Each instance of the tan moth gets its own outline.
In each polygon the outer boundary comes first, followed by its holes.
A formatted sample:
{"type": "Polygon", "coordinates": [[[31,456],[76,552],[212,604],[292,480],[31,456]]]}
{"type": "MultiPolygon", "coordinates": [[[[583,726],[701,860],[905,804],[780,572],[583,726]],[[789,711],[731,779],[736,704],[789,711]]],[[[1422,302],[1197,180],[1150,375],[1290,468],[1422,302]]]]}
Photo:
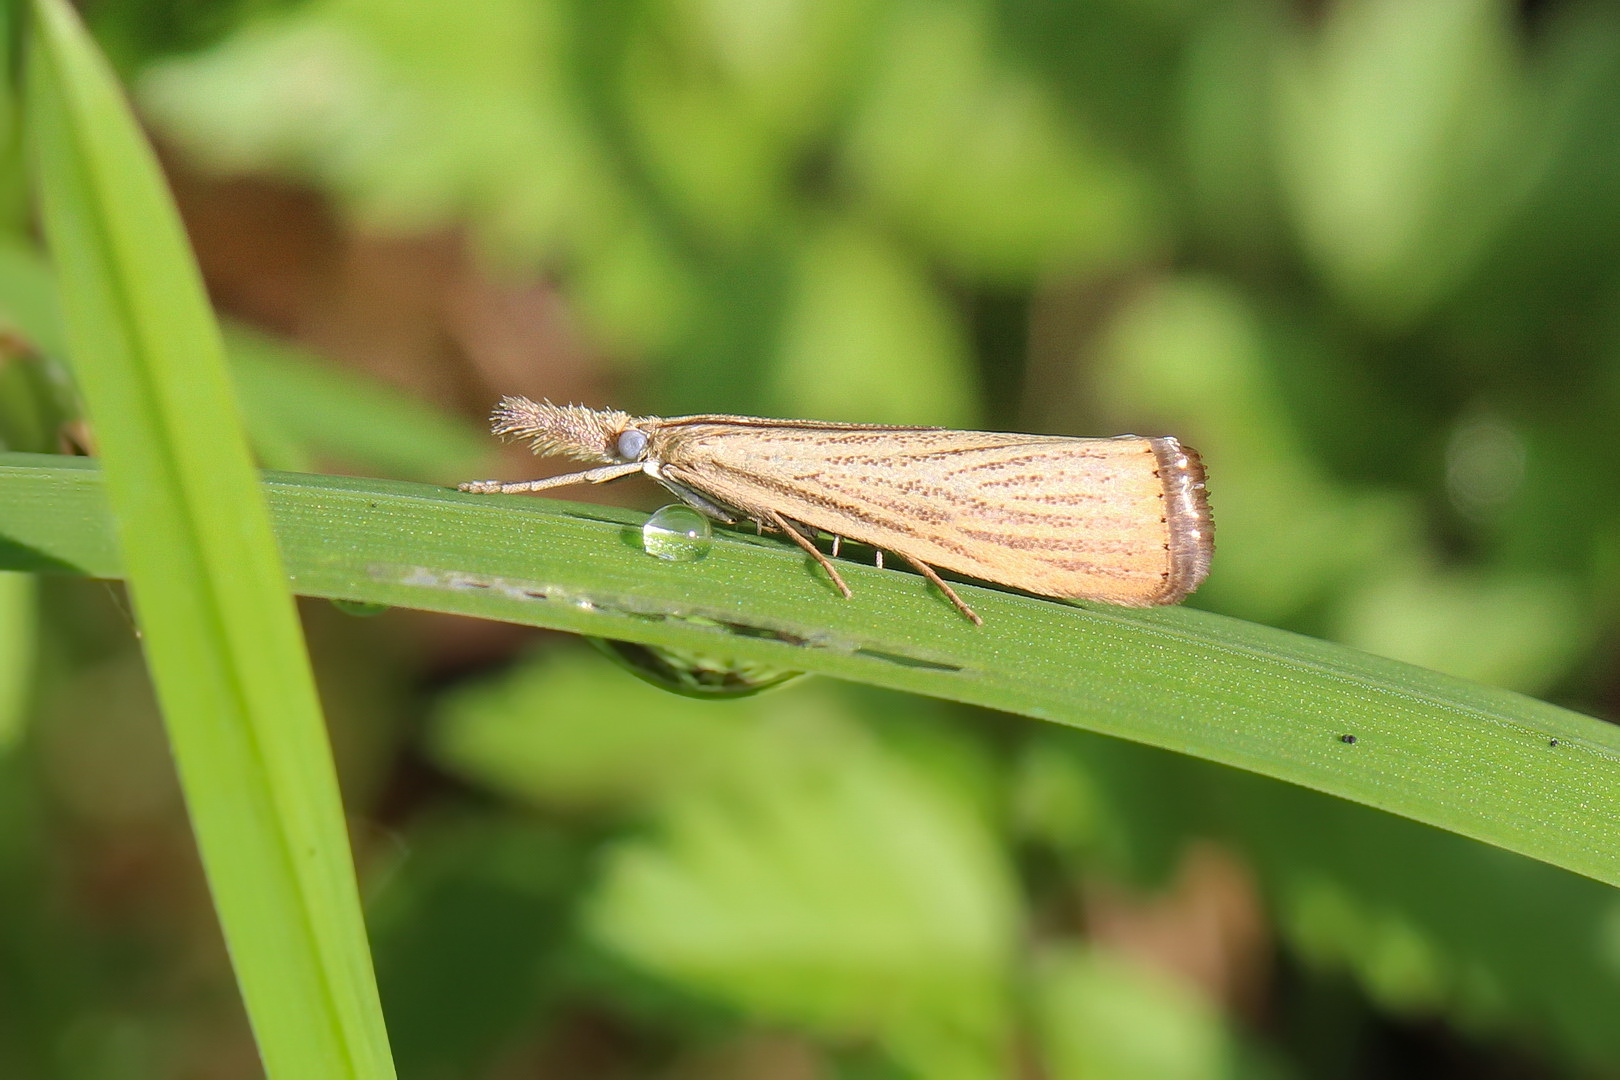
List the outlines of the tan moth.
{"type": "Polygon", "coordinates": [[[463,483],[461,490],[478,493],[530,492],[580,483],[601,483],[640,471],[658,481],[695,509],[724,523],[753,522],[759,529],[783,532],[817,561],[846,599],[852,594],[832,562],[812,541],[819,531],[832,535],[835,556],[841,537],[857,541],[904,557],[975,624],[983,621],[935,571],[937,567],[1046,596],[1143,606],[1178,603],[1200,585],[1208,571],[1214,544],[1202,463],[1196,452],[1170,437],[1083,438],[714,415],[651,417],[504,397],[492,416],[493,433],[527,440],[536,454],[566,455],[601,467],[536,481],[463,483]]]}

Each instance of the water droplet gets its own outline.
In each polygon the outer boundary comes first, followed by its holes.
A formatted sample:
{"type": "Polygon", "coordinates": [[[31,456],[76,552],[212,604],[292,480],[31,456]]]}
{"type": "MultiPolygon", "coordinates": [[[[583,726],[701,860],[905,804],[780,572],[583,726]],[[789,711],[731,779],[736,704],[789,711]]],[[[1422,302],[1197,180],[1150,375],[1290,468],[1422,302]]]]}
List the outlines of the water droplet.
{"type": "Polygon", "coordinates": [[[390,610],[390,605],[373,602],[342,599],[331,599],[332,605],[341,611],[352,616],[363,617],[372,617],[390,610]]]}
{"type": "Polygon", "coordinates": [[[653,513],[642,527],[643,547],[648,554],[671,561],[689,562],[701,559],[709,552],[711,545],[711,530],[709,519],[685,505],[671,504],[653,513]]]}
{"type": "MultiPolygon", "coordinates": [[[[802,673],[731,658],[701,650],[640,644],[594,638],[586,638],[601,651],[639,678],[662,689],[685,696],[701,698],[731,698],[749,696],[799,678],[802,673]]],[[[690,617],[680,621],[720,629],[720,624],[705,619],[690,617]]]]}

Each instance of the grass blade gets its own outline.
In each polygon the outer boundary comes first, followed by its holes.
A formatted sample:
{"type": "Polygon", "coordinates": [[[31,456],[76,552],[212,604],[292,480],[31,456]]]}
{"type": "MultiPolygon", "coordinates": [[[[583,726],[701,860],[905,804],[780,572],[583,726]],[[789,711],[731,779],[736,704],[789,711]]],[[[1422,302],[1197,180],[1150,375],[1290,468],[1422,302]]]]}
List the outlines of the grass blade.
{"type": "Polygon", "coordinates": [[[159,169],[107,66],[63,0],[34,0],[35,32],[29,64],[29,117],[42,218],[58,275],[69,353],[106,468],[106,493],[146,650],[215,903],[268,1074],[297,1080],[392,1076],[331,757],[296,617],[225,369],[219,331],[159,169]]]}
{"type": "MultiPolygon", "coordinates": [[[[271,474],[267,491],[297,592],[492,618],[656,645],[679,646],[1009,711],[1175,750],[1335,794],[1620,886],[1620,728],[1549,704],[1297,635],[1185,608],[1142,611],[1058,603],[971,586],[959,587],[987,624],[970,627],[916,575],[848,563],[840,567],[856,596],[843,602],[796,547],[724,529],[703,561],[671,564],[647,556],[638,546],[640,514],[548,500],[502,500],[418,485],[334,477],[271,474]]],[[[0,568],[120,576],[94,464],[25,455],[0,456],[0,568]]]]}

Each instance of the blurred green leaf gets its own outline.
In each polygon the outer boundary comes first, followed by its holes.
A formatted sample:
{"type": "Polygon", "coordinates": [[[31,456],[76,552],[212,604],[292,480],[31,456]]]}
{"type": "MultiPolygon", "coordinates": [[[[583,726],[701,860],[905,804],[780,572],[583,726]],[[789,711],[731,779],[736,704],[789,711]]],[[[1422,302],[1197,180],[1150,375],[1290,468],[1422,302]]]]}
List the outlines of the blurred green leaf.
{"type": "Polygon", "coordinates": [[[1306,249],[1327,282],[1354,311],[1378,327],[1403,328],[1425,315],[1471,273],[1511,212],[1519,211],[1549,156],[1548,129],[1538,124],[1513,39],[1508,7],[1497,0],[1365,0],[1333,7],[1310,39],[1302,36],[1278,65],[1279,146],[1282,175],[1306,249]]]}
{"type": "Polygon", "coordinates": [[[33,689],[38,621],[37,580],[31,575],[0,571],[0,757],[9,752],[21,736],[27,718],[33,689]]]}
{"type": "Polygon", "coordinates": [[[68,348],[106,466],[107,492],[148,658],[215,904],[268,1075],[278,1077],[388,1077],[393,1073],[376,998],[336,780],[299,628],[232,398],[219,335],[178,217],[154,158],[111,74],[70,7],[58,0],[35,0],[28,87],[31,131],[42,217],[59,281],[68,348]]]}
{"type": "Polygon", "coordinates": [[[1532,693],[1549,689],[1562,678],[1592,635],[1573,584],[1547,575],[1500,573],[1489,577],[1477,574],[1446,574],[1415,567],[1392,566],[1349,596],[1336,621],[1335,637],[1343,642],[1462,677],[1532,693]]]}
{"type": "Polygon", "coordinates": [[[1150,181],[1062,115],[1039,83],[998,60],[990,46],[979,5],[966,2],[934,3],[896,3],[844,154],[851,179],[892,217],[959,268],[996,280],[1023,280],[1043,270],[1083,271],[1140,256],[1155,243],[1158,226],[1150,181]]]}
{"type": "Polygon", "coordinates": [[[1178,134],[1185,163],[1184,180],[1190,192],[1190,230],[1229,257],[1261,267],[1277,260],[1284,243],[1282,193],[1274,162],[1274,126],[1270,122],[1273,52],[1281,42],[1284,13],[1281,6],[1257,1],[1209,5],[1199,32],[1190,36],[1180,106],[1178,134]]]}
{"type": "Polygon", "coordinates": [[[1576,1068],[1608,1068],[1620,1055],[1620,1036],[1611,1020],[1620,1003],[1620,896],[1614,889],[1366,809],[1238,775],[1222,777],[1220,815],[1254,861],[1286,939],[1310,963],[1351,972],[1374,1000],[1392,1010],[1420,1017],[1445,1014],[1465,1030],[1512,1037],[1563,1059],[1576,1068]]]}
{"type": "Polygon", "coordinates": [[[623,106],[649,171],[692,226],[717,246],[740,248],[784,216],[786,190],[795,148],[758,113],[753,100],[712,70],[715,59],[676,27],[663,27],[666,33],[649,32],[634,37],[625,64],[623,106]]]}
{"type": "Polygon", "coordinates": [[[0,240],[0,329],[25,341],[41,352],[53,356],[62,356],[66,349],[54,278],[49,267],[36,248],[19,240],[0,240]]]}
{"type": "Polygon", "coordinates": [[[469,816],[420,821],[410,831],[409,847],[382,880],[368,905],[368,918],[375,931],[378,977],[403,1080],[442,1080],[491,1069],[510,1045],[543,1019],[557,992],[572,924],[574,895],[586,877],[581,847],[565,835],[524,822],[469,816]]]}
{"type": "Polygon", "coordinates": [[[1194,839],[1217,839],[1245,858],[1290,950],[1315,968],[1348,972],[1380,1006],[1418,1020],[1442,1015],[1459,1026],[1532,1045],[1581,1067],[1599,1066],[1620,1056],[1620,1034],[1608,1019],[1620,1005],[1620,949],[1615,949],[1620,897],[1612,888],[1445,833],[1311,792],[1118,740],[1062,731],[1030,747],[1019,783],[1027,832],[1058,850],[1074,875],[1099,874],[1154,888],[1170,880],[1194,839]]]}
{"type": "Polygon", "coordinates": [[[1056,1080],[1258,1080],[1283,1076],[1283,1072],[1245,1046],[1211,1003],[1162,974],[1101,950],[1062,946],[1048,949],[1038,958],[1034,975],[1036,1024],[1050,1075],[1056,1080]]]}
{"type": "Polygon", "coordinates": [[[968,346],[961,328],[939,291],[926,280],[917,264],[873,231],[834,223],[820,229],[802,250],[799,276],[784,324],[781,351],[774,374],[774,400],[782,414],[864,422],[935,424],[941,426],[972,427],[976,409],[968,346]]]}
{"type": "Polygon", "coordinates": [[[249,404],[248,421],[256,436],[264,432],[266,445],[288,445],[307,455],[315,455],[405,478],[450,481],[471,474],[488,455],[488,438],[475,426],[372,378],[323,362],[299,348],[235,327],[226,336],[238,394],[249,404]]]}
{"type": "Polygon", "coordinates": [[[1017,914],[1009,870],[974,810],[831,712],[826,695],[780,691],[738,767],[679,794],[662,809],[656,835],[617,844],[589,922],[602,941],[642,966],[725,1001],[763,1022],[797,1025],[836,1039],[873,1038],[920,1076],[993,1078],[1006,1072],[1009,977],[1017,914]]]}
{"type": "Polygon", "coordinates": [[[1042,733],[1024,747],[1019,757],[1014,788],[1020,834],[1055,851],[1066,863],[1145,890],[1163,888],[1174,873],[1190,835],[1196,836],[1207,812],[1200,800],[1200,789],[1176,770],[1177,759],[1127,743],[1064,731],[1042,733]]]}
{"type": "Polygon", "coordinates": [[[0,237],[24,233],[30,220],[20,95],[16,92],[19,81],[14,65],[22,53],[16,44],[22,40],[23,10],[20,4],[8,4],[0,8],[0,237]]]}
{"type": "MultiPolygon", "coordinates": [[[[671,55],[667,73],[690,83],[724,89],[732,107],[746,109],[750,127],[790,146],[821,132],[840,103],[873,31],[885,11],[885,0],[786,0],[768,5],[741,0],[680,0],[666,5],[648,6],[652,16],[648,37],[658,37],[671,55]]],[[[654,96],[670,92],[667,84],[660,83],[643,91],[654,96]]]]}
{"type": "Polygon", "coordinates": [[[77,411],[66,374],[52,358],[30,352],[6,356],[6,343],[0,341],[0,447],[11,450],[46,453],[61,452],[66,444],[77,443],[77,432],[70,427],[77,411]]]}
{"type": "Polygon", "coordinates": [[[711,768],[716,757],[735,744],[746,724],[758,721],[765,713],[748,702],[721,704],[687,700],[619,676],[604,681],[604,665],[577,649],[547,651],[507,674],[458,689],[443,699],[430,744],[441,765],[468,779],[533,803],[583,809],[605,809],[657,799],[711,768]]]}
{"type": "MultiPolygon", "coordinates": [[[[43,453],[62,452],[69,424],[79,413],[69,374],[64,367],[66,347],[54,275],[37,248],[32,244],[0,238],[0,445],[8,449],[43,453]]],[[[70,440],[75,443],[81,438],[75,432],[70,440]]]]}
{"type": "Polygon", "coordinates": [[[319,0],[246,26],[210,50],[156,64],[143,80],[141,98],[153,120],[195,160],[221,170],[281,173],[308,178],[333,193],[352,215],[374,228],[396,231],[466,225],[488,252],[505,261],[557,256],[578,263],[586,314],[605,313],[597,324],[609,340],[643,341],[669,335],[681,319],[681,269],[660,240],[654,216],[633,199],[607,148],[590,126],[587,96],[575,83],[569,47],[576,31],[566,5],[497,0],[466,3],[439,0],[401,5],[362,0],[319,0]]]}
{"type": "MultiPolygon", "coordinates": [[[[375,379],[322,361],[300,348],[240,326],[230,326],[225,337],[233,382],[258,455],[271,467],[309,469],[319,459],[332,458],[347,464],[417,479],[444,480],[467,475],[487,456],[488,441],[481,431],[375,379]]],[[[38,252],[19,244],[0,244],[0,324],[50,358],[63,357],[65,349],[54,276],[38,252]]],[[[47,449],[36,443],[26,449],[47,449]]]]}
{"type": "Polygon", "coordinates": [[[257,22],[209,51],[161,63],[145,78],[143,104],[200,159],[224,167],[311,170],[343,196],[353,212],[376,225],[409,228],[439,223],[478,204],[483,229],[500,220],[505,235],[557,227],[582,186],[580,170],[594,167],[554,89],[558,67],[543,60],[557,45],[559,7],[496,0],[457,6],[430,3],[402,6],[359,0],[323,0],[257,22]]]}

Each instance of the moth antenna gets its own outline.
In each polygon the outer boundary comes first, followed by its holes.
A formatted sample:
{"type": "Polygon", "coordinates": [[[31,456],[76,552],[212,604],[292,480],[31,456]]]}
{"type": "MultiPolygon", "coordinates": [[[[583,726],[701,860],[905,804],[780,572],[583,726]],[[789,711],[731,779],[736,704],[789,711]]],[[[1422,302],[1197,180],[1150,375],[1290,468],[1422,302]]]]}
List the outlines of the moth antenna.
{"type": "Polygon", "coordinates": [[[522,396],[505,396],[491,415],[492,432],[498,436],[526,440],[535,454],[545,456],[561,455],[584,461],[614,463],[620,460],[613,453],[618,437],[633,422],[629,414],[614,410],[598,410],[578,405],[556,405],[548,401],[537,402],[522,396]]]}

